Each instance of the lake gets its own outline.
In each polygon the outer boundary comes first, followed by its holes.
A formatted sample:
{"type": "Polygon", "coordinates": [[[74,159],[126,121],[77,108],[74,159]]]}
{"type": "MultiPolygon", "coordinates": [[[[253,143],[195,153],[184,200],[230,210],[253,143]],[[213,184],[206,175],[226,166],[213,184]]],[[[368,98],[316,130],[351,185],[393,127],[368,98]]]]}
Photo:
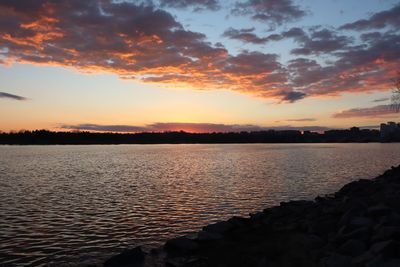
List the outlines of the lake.
{"type": "Polygon", "coordinates": [[[350,181],[362,178],[373,178],[392,166],[400,164],[400,144],[372,144],[238,144],[184,145],[30,146],[0,146],[0,266],[74,266],[92,262],[100,262],[126,248],[141,245],[152,247],[159,245],[168,238],[198,230],[204,225],[236,215],[244,216],[290,199],[312,199],[318,195],[333,193],[350,181]]]}

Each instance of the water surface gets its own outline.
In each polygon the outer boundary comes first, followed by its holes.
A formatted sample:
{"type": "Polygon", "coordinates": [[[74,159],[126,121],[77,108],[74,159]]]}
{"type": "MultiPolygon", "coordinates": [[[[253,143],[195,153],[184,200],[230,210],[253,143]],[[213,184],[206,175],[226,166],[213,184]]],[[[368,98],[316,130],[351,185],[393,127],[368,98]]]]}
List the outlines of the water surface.
{"type": "Polygon", "coordinates": [[[264,144],[214,145],[115,145],[103,146],[0,146],[0,262],[6,266],[74,266],[90,262],[100,261],[128,247],[139,245],[155,246],[171,237],[200,229],[204,225],[236,215],[245,215],[289,199],[311,199],[320,194],[333,193],[347,182],[362,178],[373,178],[391,166],[400,164],[400,144],[264,144]]]}

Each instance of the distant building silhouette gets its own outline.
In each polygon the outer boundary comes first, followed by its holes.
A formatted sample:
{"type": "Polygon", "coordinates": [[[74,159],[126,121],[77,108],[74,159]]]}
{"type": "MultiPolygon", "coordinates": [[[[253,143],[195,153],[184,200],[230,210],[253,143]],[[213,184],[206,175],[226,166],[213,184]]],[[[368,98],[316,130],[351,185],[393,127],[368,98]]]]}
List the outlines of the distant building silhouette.
{"type": "Polygon", "coordinates": [[[302,132],[297,130],[281,130],[283,131],[272,130],[248,132],[244,131],[240,132],[221,132],[199,133],[190,133],[182,131],[166,132],[117,133],[109,132],[83,132],[79,131],[63,132],[56,132],[45,130],[25,131],[4,133],[0,131],[0,144],[88,144],[154,144],[203,143],[335,143],[358,142],[400,142],[400,124],[393,122],[380,124],[380,131],[375,129],[361,129],[357,127],[353,127],[349,129],[342,129],[328,130],[323,133],[307,131],[302,132]]]}
{"type": "Polygon", "coordinates": [[[396,137],[400,134],[400,123],[390,122],[386,122],[388,123],[382,123],[380,126],[380,136],[383,141],[395,138],[396,137]]]}

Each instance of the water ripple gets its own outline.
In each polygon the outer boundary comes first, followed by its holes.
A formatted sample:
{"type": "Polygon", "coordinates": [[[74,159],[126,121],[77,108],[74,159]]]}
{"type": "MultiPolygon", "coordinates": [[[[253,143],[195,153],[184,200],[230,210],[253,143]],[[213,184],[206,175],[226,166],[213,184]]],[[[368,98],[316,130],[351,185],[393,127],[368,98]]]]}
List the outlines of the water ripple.
{"type": "Polygon", "coordinates": [[[144,245],[155,246],[173,236],[200,229],[205,224],[237,215],[244,215],[289,199],[308,199],[322,193],[331,193],[352,179],[371,178],[391,166],[399,164],[400,154],[400,144],[320,144],[270,145],[253,144],[249,145],[158,145],[94,146],[0,146],[0,266],[75,266],[102,260],[129,246],[144,245]]]}

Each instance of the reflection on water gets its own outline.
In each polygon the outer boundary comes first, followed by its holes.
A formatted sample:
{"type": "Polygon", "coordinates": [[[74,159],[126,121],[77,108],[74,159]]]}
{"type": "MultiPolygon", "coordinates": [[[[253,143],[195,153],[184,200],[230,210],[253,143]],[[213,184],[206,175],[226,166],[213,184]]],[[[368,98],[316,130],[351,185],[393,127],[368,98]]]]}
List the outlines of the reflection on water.
{"type": "Polygon", "coordinates": [[[29,265],[73,266],[96,259],[100,260],[118,252],[125,247],[139,245],[156,245],[170,237],[199,229],[203,225],[235,215],[244,215],[290,199],[309,199],[319,194],[332,193],[348,181],[361,178],[372,178],[391,166],[400,164],[400,144],[244,144],[238,145],[153,145],[99,146],[26,146],[20,147],[0,146],[0,262],[8,266],[24,264],[29,265]]]}

